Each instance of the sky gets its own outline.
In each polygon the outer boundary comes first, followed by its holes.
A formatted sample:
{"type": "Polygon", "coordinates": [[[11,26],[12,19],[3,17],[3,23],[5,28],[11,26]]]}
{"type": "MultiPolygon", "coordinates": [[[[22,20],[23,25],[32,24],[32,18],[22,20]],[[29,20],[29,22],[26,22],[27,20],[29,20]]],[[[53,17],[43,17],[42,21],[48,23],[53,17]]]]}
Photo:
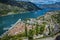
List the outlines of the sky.
{"type": "MultiPolygon", "coordinates": [[[[23,1],[30,1],[34,3],[41,4],[51,4],[56,2],[60,2],[60,0],[22,0],[23,1]]],[[[21,0],[20,0],[20,1],[21,1],[21,0]]]]}

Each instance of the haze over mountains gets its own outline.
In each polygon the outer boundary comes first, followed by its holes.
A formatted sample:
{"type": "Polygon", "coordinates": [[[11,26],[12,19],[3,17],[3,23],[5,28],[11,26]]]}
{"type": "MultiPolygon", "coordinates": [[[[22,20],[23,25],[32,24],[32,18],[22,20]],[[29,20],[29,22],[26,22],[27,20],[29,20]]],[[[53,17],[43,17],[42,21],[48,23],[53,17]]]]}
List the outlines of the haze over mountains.
{"type": "Polygon", "coordinates": [[[46,8],[60,8],[60,2],[57,2],[53,4],[38,4],[38,7],[43,8],[41,9],[46,8]]]}
{"type": "Polygon", "coordinates": [[[42,4],[52,4],[58,2],[60,2],[60,0],[15,0],[18,1],[29,1],[33,3],[42,4]]]}
{"type": "MultiPolygon", "coordinates": [[[[14,0],[16,1],[15,3],[13,2],[9,2],[10,1],[15,1],[13,0],[5,0],[6,1],[0,0],[1,1],[5,2],[6,4],[7,2],[8,1],[9,4],[13,4],[12,3],[15,5],[15,4],[19,6],[19,4],[17,3],[16,2],[21,2],[19,1],[31,2],[37,5],[38,4],[39,7],[42,8],[50,8],[48,7],[56,8],[56,7],[60,8],[60,0],[14,0]]],[[[39,8],[37,6],[35,7],[39,8]]],[[[23,5],[24,5],[24,4],[23,3],[23,5]]],[[[20,4],[20,6],[21,6],[21,5],[20,4]]]]}
{"type": "MultiPolygon", "coordinates": [[[[60,0],[15,0],[15,1],[28,1],[33,3],[36,3],[36,4],[52,4],[57,2],[60,2],[60,0]]],[[[0,0],[0,1],[6,2],[7,0],[0,0]]],[[[13,1],[13,0],[10,0],[10,1],[13,1]]],[[[9,1],[9,0],[8,0],[9,1]]]]}
{"type": "MultiPolygon", "coordinates": [[[[41,8],[60,8],[60,0],[20,0],[21,1],[29,1],[37,5],[41,8]]],[[[16,0],[18,1],[20,1],[18,0],[16,0]]]]}

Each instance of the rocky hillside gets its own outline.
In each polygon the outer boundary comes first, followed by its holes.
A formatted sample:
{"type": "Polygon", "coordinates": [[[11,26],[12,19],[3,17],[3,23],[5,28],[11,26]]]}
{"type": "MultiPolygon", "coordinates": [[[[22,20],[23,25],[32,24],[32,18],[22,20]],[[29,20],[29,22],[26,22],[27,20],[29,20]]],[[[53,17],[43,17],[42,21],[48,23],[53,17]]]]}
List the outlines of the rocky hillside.
{"type": "Polygon", "coordinates": [[[1,40],[14,40],[12,39],[17,40],[22,40],[26,37],[29,39],[29,37],[33,37],[31,38],[30,39],[31,39],[35,37],[38,37],[34,39],[40,39],[41,37],[39,36],[43,35],[42,38],[42,39],[45,38],[45,39],[50,37],[51,36],[55,35],[56,33],[60,33],[60,19],[59,14],[60,16],[60,11],[53,11],[51,12],[47,12],[46,14],[35,19],[31,18],[17,23],[11,30],[9,30],[7,34],[3,36],[5,37],[1,38],[1,40]],[[25,33],[22,33],[23,32],[25,33]],[[9,36],[8,37],[8,35],[9,35],[9,36]],[[47,36],[47,37],[46,38],[46,36],[47,36]]]}
{"type": "Polygon", "coordinates": [[[0,15],[2,16],[12,14],[16,14],[18,13],[29,12],[23,8],[17,7],[18,6],[13,6],[1,3],[0,4],[0,15]]]}
{"type": "Polygon", "coordinates": [[[41,10],[41,8],[39,8],[34,4],[30,2],[20,1],[21,2],[14,1],[2,2],[0,0],[0,15],[12,14],[17,13],[22,13],[26,12],[33,11],[41,10]],[[8,12],[13,12],[11,13],[8,12]]]}
{"type": "Polygon", "coordinates": [[[48,35],[53,35],[57,33],[60,31],[60,25],[59,24],[60,23],[60,17],[59,16],[60,14],[59,13],[60,13],[60,11],[52,11],[52,12],[48,12],[44,16],[39,17],[35,19],[34,18],[29,18],[24,20],[24,21],[21,21],[21,23],[19,22],[15,24],[15,26],[11,30],[10,29],[8,33],[9,35],[15,35],[20,33],[23,33],[25,29],[25,25],[27,27],[27,30],[29,30],[32,29],[32,26],[34,30],[37,30],[38,32],[37,33],[39,34],[40,33],[40,34],[45,34],[47,37],[48,35]],[[40,27],[42,27],[41,29],[40,27]],[[36,27],[37,29],[35,29],[36,27]],[[29,24],[27,25],[27,24],[29,24]],[[14,31],[14,30],[16,30],[14,31]],[[38,27],[38,28],[37,27],[38,27]],[[17,32],[17,33],[16,32],[17,32]],[[15,34],[16,33],[16,34],[15,34]]]}
{"type": "Polygon", "coordinates": [[[34,10],[32,11],[36,10],[39,10],[41,8],[39,8],[34,4],[30,2],[21,1],[19,2],[12,1],[7,3],[13,6],[17,6],[25,9],[27,10],[30,11],[34,10]]]}

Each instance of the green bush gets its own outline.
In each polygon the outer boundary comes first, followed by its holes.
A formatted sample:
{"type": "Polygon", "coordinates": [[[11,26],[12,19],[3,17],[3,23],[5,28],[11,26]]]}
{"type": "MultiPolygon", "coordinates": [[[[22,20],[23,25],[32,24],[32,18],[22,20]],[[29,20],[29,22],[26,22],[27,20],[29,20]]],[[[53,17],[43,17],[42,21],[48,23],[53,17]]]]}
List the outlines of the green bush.
{"type": "Polygon", "coordinates": [[[33,40],[33,34],[34,36],[33,29],[32,29],[30,30],[29,31],[28,40],[33,40]]]}

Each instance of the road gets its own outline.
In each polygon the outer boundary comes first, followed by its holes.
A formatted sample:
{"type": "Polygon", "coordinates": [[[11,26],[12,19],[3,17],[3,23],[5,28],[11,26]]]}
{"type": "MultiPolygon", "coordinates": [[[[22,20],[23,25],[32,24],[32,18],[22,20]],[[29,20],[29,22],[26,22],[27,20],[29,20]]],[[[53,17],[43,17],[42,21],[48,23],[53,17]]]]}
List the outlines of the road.
{"type": "Polygon", "coordinates": [[[54,40],[56,38],[51,37],[47,37],[49,38],[38,39],[36,40],[54,40]]]}

